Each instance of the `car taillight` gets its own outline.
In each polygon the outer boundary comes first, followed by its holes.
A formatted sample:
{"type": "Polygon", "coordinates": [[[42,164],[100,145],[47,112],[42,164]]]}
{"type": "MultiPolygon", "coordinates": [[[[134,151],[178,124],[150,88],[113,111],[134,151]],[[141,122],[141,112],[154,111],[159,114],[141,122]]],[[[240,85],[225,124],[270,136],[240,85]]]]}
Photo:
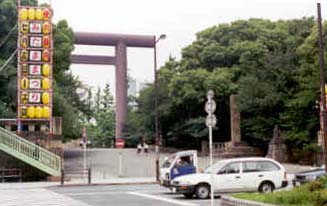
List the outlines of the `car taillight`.
{"type": "Polygon", "coordinates": [[[284,178],[286,181],[287,177],[287,172],[285,170],[284,174],[284,178]]]}

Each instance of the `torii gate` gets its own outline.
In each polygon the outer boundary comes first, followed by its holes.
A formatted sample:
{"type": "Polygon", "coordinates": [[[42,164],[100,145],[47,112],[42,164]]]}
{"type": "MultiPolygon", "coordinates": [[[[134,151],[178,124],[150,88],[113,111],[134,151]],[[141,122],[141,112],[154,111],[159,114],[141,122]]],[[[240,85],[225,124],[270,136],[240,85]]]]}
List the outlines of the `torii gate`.
{"type": "Polygon", "coordinates": [[[127,117],[127,47],[136,47],[151,48],[155,48],[156,41],[155,36],[145,35],[131,35],[119,34],[97,33],[79,32],[75,32],[75,44],[80,45],[90,45],[111,46],[115,46],[115,56],[87,55],[71,55],[71,63],[80,64],[87,64],[110,65],[114,65],[116,68],[116,89],[115,93],[116,99],[116,139],[121,139],[123,130],[126,123],[127,117]]]}

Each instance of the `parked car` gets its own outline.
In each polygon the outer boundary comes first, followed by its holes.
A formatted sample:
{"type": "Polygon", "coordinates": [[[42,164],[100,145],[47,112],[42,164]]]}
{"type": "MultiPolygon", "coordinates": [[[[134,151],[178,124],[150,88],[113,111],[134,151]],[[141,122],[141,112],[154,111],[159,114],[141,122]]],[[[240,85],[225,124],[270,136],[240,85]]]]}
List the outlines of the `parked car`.
{"type": "Polygon", "coordinates": [[[171,181],[171,186],[175,188],[176,192],[182,194],[186,197],[190,198],[195,194],[197,198],[204,199],[209,197],[210,193],[210,174],[213,173],[213,183],[214,193],[240,192],[249,191],[258,191],[266,193],[271,192],[275,189],[285,187],[287,186],[286,173],[284,167],[279,163],[269,158],[254,157],[250,158],[236,158],[223,160],[219,161],[210,167],[206,169],[204,173],[200,173],[187,175],[178,177],[171,181]]]}
{"type": "Polygon", "coordinates": [[[326,174],[325,170],[325,166],[324,165],[320,167],[315,169],[303,171],[295,174],[294,177],[293,182],[293,186],[298,186],[302,184],[314,181],[319,178],[325,175],[326,174]]]}
{"type": "Polygon", "coordinates": [[[163,163],[160,168],[160,185],[163,186],[170,188],[171,186],[171,180],[172,180],[177,177],[184,175],[191,174],[198,172],[197,159],[197,151],[195,150],[188,150],[186,151],[177,152],[166,158],[166,159],[163,163]]]}

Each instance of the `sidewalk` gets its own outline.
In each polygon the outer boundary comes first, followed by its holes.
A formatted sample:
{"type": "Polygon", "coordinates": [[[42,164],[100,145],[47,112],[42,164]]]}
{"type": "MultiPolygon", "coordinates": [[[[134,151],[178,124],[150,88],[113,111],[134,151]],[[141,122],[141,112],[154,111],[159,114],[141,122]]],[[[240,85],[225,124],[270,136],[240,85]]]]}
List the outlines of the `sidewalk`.
{"type": "MultiPolygon", "coordinates": [[[[92,185],[118,185],[139,184],[153,184],[157,183],[155,177],[151,177],[149,178],[121,178],[99,179],[92,179],[91,181],[92,185]]],[[[8,190],[25,189],[46,188],[46,187],[61,186],[61,182],[25,182],[23,183],[0,183],[0,190],[8,190]]],[[[84,185],[88,185],[87,182],[87,178],[83,179],[73,179],[70,181],[65,181],[64,186],[84,185]]]]}
{"type": "MultiPolygon", "coordinates": [[[[151,177],[147,178],[148,177],[142,178],[138,178],[119,178],[101,179],[92,179],[91,182],[92,185],[119,185],[138,184],[153,184],[157,183],[155,177],[151,177]]],[[[69,181],[67,181],[63,184],[66,185],[87,185],[87,178],[83,179],[72,179],[69,181]]]]}

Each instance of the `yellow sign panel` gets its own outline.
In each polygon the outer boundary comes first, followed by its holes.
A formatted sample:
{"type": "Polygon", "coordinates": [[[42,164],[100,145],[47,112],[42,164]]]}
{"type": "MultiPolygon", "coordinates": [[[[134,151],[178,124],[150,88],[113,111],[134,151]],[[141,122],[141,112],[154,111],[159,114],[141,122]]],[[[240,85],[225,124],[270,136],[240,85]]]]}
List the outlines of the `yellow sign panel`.
{"type": "Polygon", "coordinates": [[[50,119],[52,112],[52,97],[53,93],[52,88],[52,53],[53,49],[52,38],[52,23],[51,25],[52,11],[50,8],[38,7],[40,8],[23,6],[18,9],[18,65],[18,69],[17,73],[18,77],[17,85],[18,91],[18,117],[20,118],[37,120],[38,119],[50,119]]]}

